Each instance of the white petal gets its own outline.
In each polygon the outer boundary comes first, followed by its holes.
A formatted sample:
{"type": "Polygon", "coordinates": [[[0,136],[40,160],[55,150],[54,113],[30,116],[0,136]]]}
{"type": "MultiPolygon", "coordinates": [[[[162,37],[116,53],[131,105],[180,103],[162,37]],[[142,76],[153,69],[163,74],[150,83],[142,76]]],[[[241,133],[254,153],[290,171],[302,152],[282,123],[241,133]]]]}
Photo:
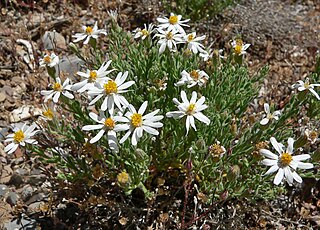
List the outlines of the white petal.
{"type": "Polygon", "coordinates": [[[261,125],[265,125],[268,124],[269,120],[268,118],[265,118],[261,120],[260,123],[261,125]]]}
{"type": "Polygon", "coordinates": [[[287,152],[291,154],[293,153],[293,149],[294,139],[292,138],[288,138],[288,141],[287,152]]]}
{"type": "Polygon", "coordinates": [[[200,112],[196,113],[193,115],[193,116],[200,121],[206,124],[207,125],[211,124],[210,123],[210,119],[200,112]]]}
{"type": "Polygon", "coordinates": [[[96,142],[101,139],[101,138],[103,135],[105,131],[104,129],[101,129],[95,137],[90,140],[90,142],[91,144],[96,142]]]}
{"type": "Polygon", "coordinates": [[[270,166],[277,165],[278,161],[278,160],[277,160],[266,159],[262,160],[262,163],[267,166],[270,166]]]}
{"type": "Polygon", "coordinates": [[[284,174],[287,181],[289,185],[292,185],[293,183],[293,178],[292,173],[289,167],[285,167],[284,170],[284,174]]]}
{"type": "Polygon", "coordinates": [[[144,130],[150,134],[154,135],[158,135],[159,133],[156,129],[146,126],[142,126],[143,130],[144,130]]]}
{"type": "Polygon", "coordinates": [[[298,162],[298,166],[297,167],[301,169],[312,169],[314,167],[312,163],[308,163],[298,162]]]}
{"type": "Polygon", "coordinates": [[[294,179],[295,180],[299,183],[302,183],[302,179],[294,170],[292,174],[292,175],[294,179]]]}
{"type": "Polygon", "coordinates": [[[138,111],[139,112],[137,113],[142,115],[145,111],[147,107],[148,103],[148,101],[145,101],[141,106],[138,111]]]}
{"type": "Polygon", "coordinates": [[[283,146],[282,144],[278,143],[274,137],[271,137],[270,140],[271,143],[275,149],[279,154],[282,154],[283,150],[282,146],[283,146]]]}
{"type": "Polygon", "coordinates": [[[93,130],[101,129],[105,126],[102,124],[98,124],[100,125],[87,125],[82,127],[82,130],[88,131],[93,130]]]}
{"type": "Polygon", "coordinates": [[[312,157],[308,154],[300,154],[302,155],[292,156],[293,160],[297,161],[301,161],[306,160],[312,157]]]}
{"type": "Polygon", "coordinates": [[[60,96],[60,92],[56,92],[54,95],[53,100],[54,103],[57,103],[60,96]]]}
{"type": "Polygon", "coordinates": [[[278,160],[278,156],[270,151],[266,149],[260,149],[259,152],[261,154],[268,158],[275,160],[278,160]]]}
{"type": "Polygon", "coordinates": [[[278,172],[275,177],[273,182],[274,182],[275,185],[279,185],[282,180],[283,180],[284,174],[284,170],[281,168],[279,168],[278,172]]]}
{"type": "Polygon", "coordinates": [[[119,143],[121,144],[127,140],[130,135],[132,131],[131,130],[127,130],[129,131],[120,139],[119,143]]]}
{"type": "Polygon", "coordinates": [[[13,142],[11,143],[5,147],[4,151],[7,152],[9,153],[7,154],[10,154],[14,152],[18,147],[19,145],[13,142]]]}
{"type": "Polygon", "coordinates": [[[193,116],[189,116],[189,119],[191,127],[196,131],[197,131],[194,120],[194,117],[193,116]]]}
{"type": "Polygon", "coordinates": [[[186,119],[186,127],[187,131],[186,136],[188,134],[190,125],[190,116],[188,115],[186,119]]]}
{"type": "Polygon", "coordinates": [[[181,91],[181,98],[183,102],[183,103],[188,104],[189,104],[189,102],[186,95],[185,91],[181,91]]]}
{"type": "Polygon", "coordinates": [[[279,169],[278,165],[276,164],[271,167],[269,169],[264,175],[268,175],[272,173],[273,173],[279,169]]]}
{"type": "Polygon", "coordinates": [[[309,87],[309,91],[319,100],[320,100],[320,97],[314,89],[310,88],[309,87]]]}
{"type": "Polygon", "coordinates": [[[65,90],[62,94],[67,97],[67,98],[72,99],[74,98],[73,94],[69,93],[71,92],[66,91],[65,90]]]}
{"type": "Polygon", "coordinates": [[[197,97],[197,93],[198,92],[194,91],[192,93],[191,101],[190,99],[190,104],[195,104],[196,102],[197,97]]]}
{"type": "Polygon", "coordinates": [[[118,89],[119,90],[123,90],[128,88],[134,84],[136,83],[134,81],[130,81],[125,83],[124,84],[119,86],[118,89]]]}

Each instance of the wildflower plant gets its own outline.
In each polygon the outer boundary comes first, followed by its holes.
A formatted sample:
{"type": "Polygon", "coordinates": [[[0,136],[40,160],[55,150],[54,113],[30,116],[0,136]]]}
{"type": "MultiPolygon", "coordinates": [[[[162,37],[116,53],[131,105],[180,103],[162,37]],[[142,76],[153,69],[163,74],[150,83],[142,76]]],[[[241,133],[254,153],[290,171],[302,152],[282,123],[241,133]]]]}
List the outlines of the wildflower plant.
{"type": "MultiPolygon", "coordinates": [[[[96,40],[96,36],[107,33],[95,27],[83,27],[84,32],[75,36],[76,41],[84,40],[88,47],[72,44],[71,50],[85,62],[81,70],[76,74],[81,77],[70,80],[58,72],[54,74],[50,73],[50,90],[40,91],[45,104],[53,99],[55,110],[47,110],[37,122],[41,128],[41,132],[35,134],[34,130],[23,129],[24,135],[11,134],[6,141],[14,143],[7,146],[6,152],[12,153],[16,147],[36,136],[38,143],[32,141],[32,152],[44,162],[57,165],[58,177],[72,181],[79,180],[91,187],[90,181],[95,180],[97,184],[102,177],[114,182],[128,193],[138,187],[151,196],[155,189],[150,181],[161,181],[157,175],[166,175],[168,181],[177,174],[186,179],[179,184],[180,188],[187,188],[186,184],[197,183],[201,193],[210,195],[210,200],[220,199],[222,193],[232,197],[268,198],[276,195],[278,190],[264,174],[265,168],[264,164],[272,167],[267,174],[278,171],[275,182],[278,186],[284,177],[292,185],[295,181],[300,183],[304,176],[314,176],[307,169],[311,168],[311,163],[301,162],[312,157],[312,153],[293,154],[293,139],[299,139],[292,128],[302,110],[311,109],[306,115],[313,119],[319,119],[319,102],[313,97],[298,98],[294,92],[279,116],[279,106],[275,105],[275,112],[271,114],[269,106],[265,105],[266,120],[257,119],[249,115],[252,108],[250,104],[258,95],[260,85],[268,70],[266,66],[254,75],[250,75],[247,67],[233,61],[234,53],[245,54],[249,46],[238,42],[231,53],[225,53],[221,59],[221,47],[217,47],[216,57],[220,60],[213,69],[208,60],[213,58],[213,54],[202,42],[207,37],[187,31],[189,20],[173,13],[168,17],[158,17],[158,25],[145,27],[132,34],[123,30],[114,19],[109,26],[106,41],[96,40]],[[270,139],[278,155],[263,147],[256,148],[270,139]],[[289,139],[287,151],[273,138],[281,141],[289,139]],[[297,168],[306,169],[306,173],[297,175],[297,168]],[[183,52],[187,49],[193,50],[187,58],[183,52]],[[269,160],[255,156],[259,154],[266,156],[269,160]],[[89,42],[92,37],[96,43],[89,42]],[[42,117],[51,117],[46,121],[42,117]],[[96,176],[99,171],[105,172],[96,176]],[[83,51],[90,48],[90,52],[83,51]]],[[[318,82],[318,75],[314,73],[312,82],[318,82]]]]}

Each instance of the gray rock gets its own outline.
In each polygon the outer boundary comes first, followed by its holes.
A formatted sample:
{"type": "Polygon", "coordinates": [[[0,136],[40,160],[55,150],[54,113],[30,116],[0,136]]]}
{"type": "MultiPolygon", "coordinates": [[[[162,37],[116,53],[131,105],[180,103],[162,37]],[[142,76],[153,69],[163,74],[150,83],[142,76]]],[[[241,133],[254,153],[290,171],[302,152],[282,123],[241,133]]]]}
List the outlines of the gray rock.
{"type": "Polygon", "coordinates": [[[11,177],[8,183],[13,185],[17,187],[18,187],[23,183],[23,179],[22,176],[18,175],[20,174],[14,173],[11,177]]]}
{"type": "Polygon", "coordinates": [[[47,199],[47,195],[46,195],[43,193],[38,193],[36,194],[35,194],[31,197],[24,203],[27,205],[29,205],[33,203],[42,201],[46,199],[47,199]]]}
{"type": "Polygon", "coordinates": [[[6,185],[2,184],[0,184],[0,198],[4,197],[5,195],[8,191],[8,187],[6,185]]]}
{"type": "Polygon", "coordinates": [[[36,225],[36,221],[32,219],[26,219],[23,215],[21,219],[19,218],[12,221],[4,224],[4,229],[9,230],[14,230],[19,229],[30,230],[37,229],[36,225]]]}
{"type": "Polygon", "coordinates": [[[65,38],[59,33],[55,31],[46,31],[42,38],[43,48],[46,50],[62,49],[66,50],[67,49],[66,42],[65,38]]]}
{"type": "Polygon", "coordinates": [[[41,184],[46,180],[46,176],[42,174],[38,175],[34,175],[29,177],[28,183],[32,184],[30,185],[35,185],[37,186],[41,184]]]}
{"type": "Polygon", "coordinates": [[[81,68],[85,63],[75,55],[68,55],[70,56],[65,56],[61,58],[59,63],[57,67],[56,68],[56,73],[58,74],[59,72],[66,73],[69,78],[74,81],[75,78],[73,77],[75,76],[77,72],[81,70],[81,68]]]}
{"type": "Polygon", "coordinates": [[[28,185],[24,186],[21,192],[21,197],[23,201],[25,201],[29,199],[32,195],[34,191],[33,187],[29,186],[31,185],[28,185]]]}
{"type": "Polygon", "coordinates": [[[42,171],[41,170],[37,168],[33,168],[30,173],[32,175],[38,175],[42,174],[42,171]]]}
{"type": "Polygon", "coordinates": [[[18,169],[14,170],[14,172],[21,176],[25,176],[28,172],[26,169],[20,168],[16,168],[18,169]]]}
{"type": "Polygon", "coordinates": [[[44,204],[44,202],[39,201],[41,202],[37,202],[31,203],[28,207],[28,211],[31,212],[35,212],[39,211],[40,207],[40,206],[44,204]]]}
{"type": "Polygon", "coordinates": [[[13,123],[28,119],[28,118],[38,116],[42,114],[42,110],[39,108],[35,108],[34,106],[28,105],[24,105],[12,111],[9,116],[9,120],[12,124],[13,123]]]}
{"type": "Polygon", "coordinates": [[[19,198],[19,196],[14,192],[9,192],[7,196],[6,201],[7,203],[13,206],[16,205],[19,198]]]}
{"type": "Polygon", "coordinates": [[[0,102],[1,102],[5,101],[6,97],[6,94],[2,93],[1,91],[0,93],[0,102]]]}

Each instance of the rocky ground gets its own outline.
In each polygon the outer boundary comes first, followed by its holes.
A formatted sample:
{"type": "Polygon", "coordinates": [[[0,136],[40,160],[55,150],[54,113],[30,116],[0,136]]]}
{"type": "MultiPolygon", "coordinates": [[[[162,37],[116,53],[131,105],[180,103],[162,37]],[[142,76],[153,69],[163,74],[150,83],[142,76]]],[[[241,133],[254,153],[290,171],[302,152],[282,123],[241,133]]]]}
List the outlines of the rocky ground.
{"type": "MultiPolygon", "coordinates": [[[[100,25],[109,23],[108,10],[117,10],[119,14],[119,22],[123,27],[131,30],[148,22],[152,22],[163,11],[157,1],[97,1],[96,5],[81,0],[70,3],[66,1],[49,2],[44,0],[36,5],[29,1],[1,1],[0,34],[0,141],[6,135],[10,124],[24,121],[41,114],[41,98],[38,92],[47,86],[47,78],[43,69],[39,69],[38,62],[42,50],[54,48],[61,56],[63,61],[59,68],[71,76],[81,64],[77,58],[67,54],[67,45],[71,40],[71,34],[79,30],[80,26],[98,20],[100,25]]],[[[240,34],[245,42],[252,44],[249,50],[248,62],[252,72],[267,64],[270,70],[262,88],[257,103],[261,105],[265,101],[272,101],[280,108],[286,103],[287,97],[282,95],[290,95],[290,86],[299,79],[303,79],[313,70],[315,63],[315,56],[320,47],[320,2],[316,0],[312,1],[292,0],[279,1],[263,0],[246,0],[214,17],[194,24],[197,30],[208,35],[208,44],[213,43],[214,48],[227,48],[231,39],[240,34]]],[[[38,162],[25,156],[19,151],[9,157],[3,150],[3,142],[0,142],[0,228],[11,229],[35,229],[37,225],[49,230],[51,225],[58,229],[66,229],[72,225],[86,227],[78,218],[88,219],[90,215],[80,210],[80,206],[67,195],[70,189],[49,178],[49,171],[38,162]],[[64,193],[55,189],[65,187],[64,193]]],[[[242,201],[224,204],[206,217],[208,226],[214,228],[230,229],[237,225],[240,229],[305,229],[316,228],[320,222],[319,182],[308,179],[302,187],[272,203],[249,204],[242,201]]],[[[159,226],[167,226],[165,215],[161,214],[158,219],[159,226]]],[[[126,227],[125,219],[119,217],[117,225],[109,225],[126,227]]]]}

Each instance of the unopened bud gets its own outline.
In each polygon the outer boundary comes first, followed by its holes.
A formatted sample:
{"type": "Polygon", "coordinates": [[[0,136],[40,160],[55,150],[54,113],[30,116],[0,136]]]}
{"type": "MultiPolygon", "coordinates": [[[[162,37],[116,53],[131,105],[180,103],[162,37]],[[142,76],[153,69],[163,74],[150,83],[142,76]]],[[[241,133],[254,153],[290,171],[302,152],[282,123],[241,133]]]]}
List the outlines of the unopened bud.
{"type": "Polygon", "coordinates": [[[220,198],[223,202],[224,201],[228,198],[228,194],[229,195],[227,190],[226,190],[220,194],[220,198]]]}

